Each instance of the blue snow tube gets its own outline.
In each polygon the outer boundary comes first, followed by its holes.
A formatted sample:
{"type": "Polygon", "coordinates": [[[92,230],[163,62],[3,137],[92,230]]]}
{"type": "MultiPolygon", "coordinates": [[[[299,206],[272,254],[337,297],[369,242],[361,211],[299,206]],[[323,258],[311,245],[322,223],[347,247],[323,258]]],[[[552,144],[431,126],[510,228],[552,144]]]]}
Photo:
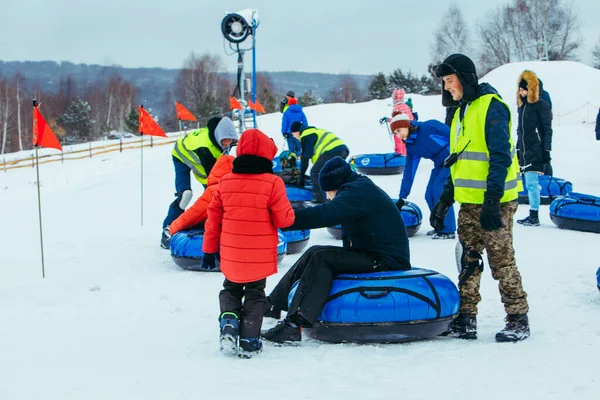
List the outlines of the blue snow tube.
{"type": "Polygon", "coordinates": [[[568,229],[589,232],[600,233],[600,198],[594,196],[573,192],[565,196],[559,197],[550,204],[550,216],[552,221],[561,229],[568,229]]]}
{"type": "Polygon", "coordinates": [[[600,290],[600,269],[599,267],[596,273],[596,277],[598,290],[600,290]]]}
{"type": "Polygon", "coordinates": [[[302,251],[307,245],[310,238],[310,230],[297,230],[293,231],[289,231],[283,232],[287,240],[287,254],[296,254],[302,251]]]}
{"type": "MultiPolygon", "coordinates": [[[[176,265],[186,270],[212,272],[220,272],[220,263],[218,259],[216,263],[217,268],[209,270],[202,268],[202,262],[204,254],[202,250],[204,230],[182,230],[173,235],[170,241],[170,249],[172,258],[176,265]]],[[[278,261],[281,261],[285,255],[287,250],[287,241],[284,235],[280,231],[279,236],[278,249],[278,261]]]]}
{"type": "MultiPolygon", "coordinates": [[[[436,271],[414,268],[407,271],[389,271],[361,274],[340,274],[334,279],[330,296],[316,324],[311,328],[304,331],[314,338],[330,342],[379,343],[402,342],[435,337],[446,331],[452,320],[458,315],[460,302],[458,290],[450,279],[436,271]]],[[[288,305],[291,303],[298,285],[297,281],[292,287],[288,297],[288,305]]]]}
{"type": "Polygon", "coordinates": [[[396,153],[379,153],[377,154],[363,154],[352,157],[350,164],[353,165],[356,171],[362,173],[369,175],[387,175],[400,174],[404,169],[406,157],[396,153]]]}
{"type": "Polygon", "coordinates": [[[278,259],[278,263],[280,263],[288,252],[288,241],[286,236],[283,232],[279,231],[278,232],[278,245],[277,249],[278,259]]]}
{"type": "Polygon", "coordinates": [[[220,272],[219,261],[216,262],[217,268],[210,270],[201,268],[204,254],[202,250],[204,230],[182,230],[171,236],[170,245],[171,256],[176,265],[186,270],[212,272],[220,272]]]}
{"type": "MultiPolygon", "coordinates": [[[[420,209],[416,204],[412,202],[406,201],[402,209],[401,214],[403,221],[405,225],[408,237],[414,236],[419,230],[422,222],[422,213],[420,209]]],[[[331,227],[327,227],[327,231],[337,240],[341,240],[342,236],[342,232],[341,225],[331,227]]],[[[394,199],[394,202],[398,201],[394,199]]]]}
{"type": "MultiPolygon", "coordinates": [[[[540,198],[541,204],[550,204],[556,197],[566,195],[574,190],[572,183],[563,179],[554,177],[549,175],[539,175],[539,183],[541,187],[540,198]]],[[[529,204],[528,193],[525,182],[524,176],[522,177],[524,190],[518,194],[518,200],[519,204],[529,204]]]]}

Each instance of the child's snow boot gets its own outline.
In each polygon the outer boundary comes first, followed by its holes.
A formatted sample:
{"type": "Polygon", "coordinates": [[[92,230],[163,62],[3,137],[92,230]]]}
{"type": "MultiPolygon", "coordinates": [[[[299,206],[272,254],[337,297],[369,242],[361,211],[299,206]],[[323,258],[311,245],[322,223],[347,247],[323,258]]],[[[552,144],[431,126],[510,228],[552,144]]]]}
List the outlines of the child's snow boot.
{"type": "Polygon", "coordinates": [[[251,358],[262,351],[262,343],[260,338],[240,338],[239,342],[239,346],[238,357],[247,359],[251,358]]]}
{"type": "Polygon", "coordinates": [[[515,342],[524,340],[530,336],[530,331],[527,314],[510,314],[505,318],[506,324],[505,328],[501,331],[496,334],[496,342],[515,342]]]}
{"type": "Polygon", "coordinates": [[[223,312],[220,317],[220,349],[224,354],[231,355],[236,355],[238,351],[239,323],[239,317],[234,312],[223,312]]]}

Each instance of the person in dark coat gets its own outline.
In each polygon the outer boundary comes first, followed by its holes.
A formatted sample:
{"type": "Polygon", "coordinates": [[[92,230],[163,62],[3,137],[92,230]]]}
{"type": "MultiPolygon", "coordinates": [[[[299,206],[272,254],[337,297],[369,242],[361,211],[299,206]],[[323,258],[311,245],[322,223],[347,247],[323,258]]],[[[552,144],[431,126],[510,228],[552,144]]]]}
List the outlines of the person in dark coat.
{"type": "Polygon", "coordinates": [[[534,72],[526,70],[520,75],[517,99],[518,107],[517,150],[519,164],[525,177],[525,182],[528,192],[530,209],[528,217],[516,221],[518,223],[527,226],[540,226],[538,213],[540,204],[540,194],[539,175],[543,175],[551,161],[550,155],[552,138],[552,126],[550,105],[540,97],[541,91],[538,78],[534,72]]]}
{"type": "Polygon", "coordinates": [[[596,136],[596,140],[600,140],[600,108],[599,111],[597,115],[595,128],[596,136]]]}
{"type": "Polygon", "coordinates": [[[270,308],[265,312],[265,316],[279,318],[282,310],[288,311],[286,318],[275,327],[261,334],[264,339],[275,342],[301,341],[301,327],[309,327],[316,323],[317,319],[326,303],[332,287],[334,277],[343,273],[364,273],[388,270],[409,270],[411,266],[407,233],[401,216],[391,198],[367,177],[357,174],[343,158],[336,157],[326,162],[320,173],[319,180],[321,186],[331,201],[314,207],[295,210],[295,224],[283,230],[295,230],[321,228],[341,224],[343,247],[335,246],[313,246],[303,254],[283,277],[268,297],[270,308]],[[288,310],[288,296],[293,284],[300,281],[288,310]]]}
{"type": "Polygon", "coordinates": [[[297,121],[304,125],[308,125],[307,119],[302,107],[295,98],[291,97],[287,102],[288,106],[283,114],[281,132],[287,142],[289,150],[299,156],[301,156],[302,149],[300,141],[293,136],[291,132],[291,127],[293,123],[297,121]]]}
{"type": "MultiPolygon", "coordinates": [[[[430,212],[441,195],[446,181],[450,174],[450,170],[444,167],[444,161],[449,155],[449,136],[450,130],[448,126],[436,120],[430,120],[422,122],[410,121],[406,115],[399,115],[393,118],[390,124],[395,135],[405,142],[406,148],[406,161],[402,179],[397,207],[401,211],[405,203],[405,199],[410,195],[416,172],[422,158],[432,160],[434,164],[426,190],[425,196],[430,212]]],[[[434,239],[454,239],[456,228],[454,209],[451,207],[445,217],[443,230],[439,231],[433,230],[427,233],[434,239]]]]}

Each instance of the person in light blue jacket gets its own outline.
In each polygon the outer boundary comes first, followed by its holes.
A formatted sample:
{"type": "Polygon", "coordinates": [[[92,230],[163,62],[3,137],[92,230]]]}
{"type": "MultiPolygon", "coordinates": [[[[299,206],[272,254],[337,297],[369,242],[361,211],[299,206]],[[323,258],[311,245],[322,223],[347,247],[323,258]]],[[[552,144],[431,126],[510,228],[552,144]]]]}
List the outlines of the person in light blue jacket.
{"type": "MultiPolygon", "coordinates": [[[[426,190],[425,198],[431,212],[434,205],[438,201],[450,172],[449,168],[444,167],[444,161],[449,155],[449,140],[450,128],[442,122],[436,120],[420,121],[409,121],[406,116],[403,126],[393,131],[405,142],[407,155],[397,207],[401,210],[405,200],[410,194],[416,172],[421,159],[424,158],[432,160],[434,164],[426,190]]],[[[454,211],[451,207],[445,218],[443,231],[437,231],[433,230],[427,233],[434,239],[455,239],[456,223],[454,211]]]]}
{"type": "Polygon", "coordinates": [[[281,131],[285,139],[286,138],[289,150],[299,156],[301,156],[301,145],[300,141],[292,136],[291,127],[294,122],[300,122],[303,126],[307,126],[308,122],[301,105],[299,105],[296,98],[288,98],[288,106],[283,114],[281,131]]]}

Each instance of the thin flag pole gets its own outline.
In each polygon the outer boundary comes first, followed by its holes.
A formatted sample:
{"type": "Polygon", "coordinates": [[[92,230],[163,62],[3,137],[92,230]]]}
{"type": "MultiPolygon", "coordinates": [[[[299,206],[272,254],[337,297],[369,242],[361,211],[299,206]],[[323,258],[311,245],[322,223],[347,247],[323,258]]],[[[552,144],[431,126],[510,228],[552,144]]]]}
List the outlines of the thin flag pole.
{"type": "Polygon", "coordinates": [[[38,147],[36,144],[35,148],[36,164],[37,183],[38,205],[39,222],[40,234],[41,263],[42,267],[42,278],[45,278],[45,268],[44,255],[43,236],[42,221],[41,198],[40,183],[39,164],[38,151],[38,147]]]}
{"type": "MultiPolygon", "coordinates": [[[[39,152],[37,142],[38,138],[36,137],[35,153],[36,175],[37,186],[38,206],[39,225],[40,239],[41,261],[42,271],[42,278],[45,278],[45,264],[44,257],[43,234],[42,220],[41,199],[40,181],[39,166],[39,152]]],[[[34,118],[34,134],[36,134],[36,128],[37,123],[36,118],[34,118]]],[[[33,103],[34,111],[37,106],[37,101],[33,99],[33,103]]]]}
{"type": "MultiPolygon", "coordinates": [[[[140,129],[141,141],[140,140],[141,146],[141,177],[141,187],[141,226],[143,226],[144,208],[143,199],[144,201],[144,187],[143,182],[144,184],[143,175],[143,143],[143,134],[144,136],[143,129],[143,125],[140,129]]],[[[143,108],[143,105],[141,105],[141,108],[143,108]]]]}

